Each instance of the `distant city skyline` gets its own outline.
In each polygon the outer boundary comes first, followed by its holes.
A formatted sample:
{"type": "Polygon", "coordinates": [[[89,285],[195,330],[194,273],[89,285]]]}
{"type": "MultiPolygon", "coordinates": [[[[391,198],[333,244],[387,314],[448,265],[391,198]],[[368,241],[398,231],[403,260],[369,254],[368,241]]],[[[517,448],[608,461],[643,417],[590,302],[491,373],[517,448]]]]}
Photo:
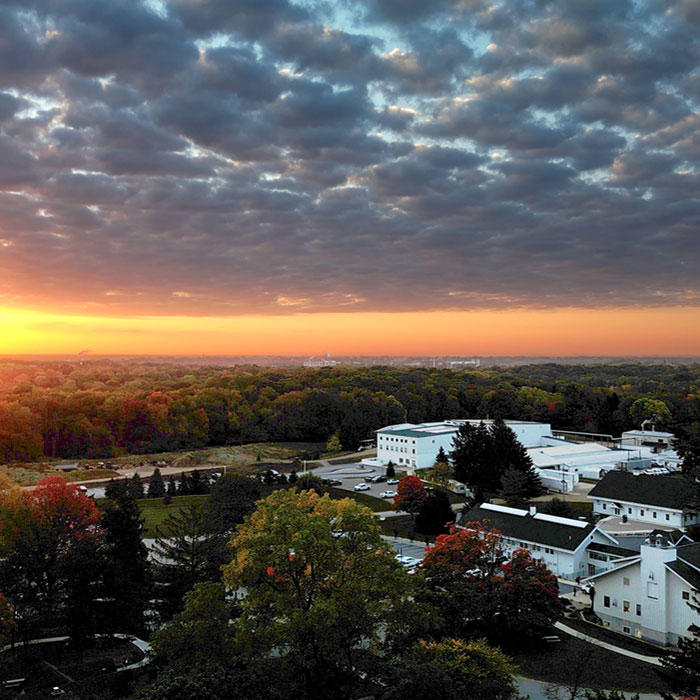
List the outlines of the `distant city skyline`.
{"type": "Polygon", "coordinates": [[[401,354],[700,355],[700,148],[700,14],[692,1],[628,0],[531,3],[507,0],[357,0],[200,0],[69,0],[59,3],[6,0],[0,8],[0,353],[76,352],[88,347],[99,353],[312,354],[320,347],[335,353],[401,354]]]}

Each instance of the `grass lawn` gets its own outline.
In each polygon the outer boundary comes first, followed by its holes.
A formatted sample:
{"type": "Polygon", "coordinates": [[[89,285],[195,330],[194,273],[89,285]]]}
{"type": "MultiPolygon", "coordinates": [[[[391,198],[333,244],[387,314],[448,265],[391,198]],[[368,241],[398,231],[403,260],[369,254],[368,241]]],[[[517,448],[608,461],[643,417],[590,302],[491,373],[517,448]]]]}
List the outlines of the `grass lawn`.
{"type": "Polygon", "coordinates": [[[147,538],[157,537],[156,528],[168,515],[181,509],[194,505],[199,505],[208,501],[209,495],[190,495],[188,496],[177,496],[173,497],[171,503],[166,505],[161,498],[147,499],[140,499],[138,502],[141,513],[145,521],[144,526],[144,532],[143,536],[147,538]]]}
{"type": "Polygon", "coordinates": [[[604,641],[630,651],[649,656],[658,656],[662,654],[664,649],[644,641],[603,627],[583,620],[580,617],[562,620],[563,623],[594,638],[604,641]]]}
{"type": "Polygon", "coordinates": [[[630,692],[660,692],[669,690],[668,683],[653,665],[618,654],[558,632],[561,642],[527,652],[512,655],[513,660],[519,667],[519,674],[529,678],[569,686],[576,684],[582,687],[606,689],[615,689],[630,692]]]}
{"type": "Polygon", "coordinates": [[[388,499],[380,499],[361,492],[349,491],[328,486],[326,488],[331,498],[335,499],[350,498],[354,499],[359,503],[369,508],[374,512],[378,512],[387,511],[392,509],[392,500],[388,499]]]}

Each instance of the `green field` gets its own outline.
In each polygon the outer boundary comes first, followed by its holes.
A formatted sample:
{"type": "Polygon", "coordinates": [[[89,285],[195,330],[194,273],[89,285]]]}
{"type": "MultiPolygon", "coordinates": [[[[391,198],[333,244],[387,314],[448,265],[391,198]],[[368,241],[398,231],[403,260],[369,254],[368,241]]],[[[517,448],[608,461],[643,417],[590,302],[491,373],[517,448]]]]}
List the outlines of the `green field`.
{"type": "MultiPolygon", "coordinates": [[[[174,496],[167,506],[162,499],[139,499],[138,504],[145,522],[143,536],[147,538],[157,537],[156,528],[168,515],[181,509],[194,505],[200,505],[205,503],[209,500],[209,495],[190,495],[186,496],[174,496]]],[[[391,501],[379,499],[366,494],[350,492],[331,487],[326,487],[332,499],[352,498],[362,505],[368,507],[375,512],[391,510],[391,501]]],[[[262,484],[263,497],[269,494],[272,490],[276,490],[274,485],[262,484]]]]}
{"type": "Polygon", "coordinates": [[[187,496],[175,496],[170,503],[166,505],[162,499],[140,499],[138,502],[140,510],[145,522],[143,536],[147,538],[153,538],[157,536],[156,529],[159,524],[172,513],[193,505],[200,505],[205,503],[209,500],[209,495],[189,495],[187,496]]]}

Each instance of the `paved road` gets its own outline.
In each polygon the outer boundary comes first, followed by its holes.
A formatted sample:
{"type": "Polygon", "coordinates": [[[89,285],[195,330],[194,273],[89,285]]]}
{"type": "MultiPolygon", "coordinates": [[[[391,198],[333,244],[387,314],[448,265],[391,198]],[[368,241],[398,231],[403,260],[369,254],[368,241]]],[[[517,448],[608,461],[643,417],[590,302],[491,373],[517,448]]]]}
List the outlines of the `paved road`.
{"type": "MultiPolygon", "coordinates": [[[[520,692],[522,696],[529,696],[531,700],[550,700],[558,698],[565,700],[569,698],[571,691],[567,688],[523,677],[516,677],[520,692]]],[[[662,700],[660,695],[652,693],[641,693],[639,696],[640,700],[662,700]]],[[[623,693],[622,696],[629,699],[636,695],[633,693],[623,693]]]]}

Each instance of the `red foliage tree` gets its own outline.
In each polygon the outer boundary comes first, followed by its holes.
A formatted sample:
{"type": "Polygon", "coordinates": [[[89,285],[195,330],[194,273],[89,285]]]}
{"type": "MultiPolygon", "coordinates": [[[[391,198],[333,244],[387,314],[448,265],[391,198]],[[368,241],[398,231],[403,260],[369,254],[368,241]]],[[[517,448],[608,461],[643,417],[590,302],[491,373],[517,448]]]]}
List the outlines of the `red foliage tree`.
{"type": "Polygon", "coordinates": [[[421,479],[415,476],[405,476],[399,482],[397,489],[397,495],[394,499],[393,506],[394,510],[407,512],[415,516],[419,512],[420,508],[427,496],[426,490],[421,479]]]}

